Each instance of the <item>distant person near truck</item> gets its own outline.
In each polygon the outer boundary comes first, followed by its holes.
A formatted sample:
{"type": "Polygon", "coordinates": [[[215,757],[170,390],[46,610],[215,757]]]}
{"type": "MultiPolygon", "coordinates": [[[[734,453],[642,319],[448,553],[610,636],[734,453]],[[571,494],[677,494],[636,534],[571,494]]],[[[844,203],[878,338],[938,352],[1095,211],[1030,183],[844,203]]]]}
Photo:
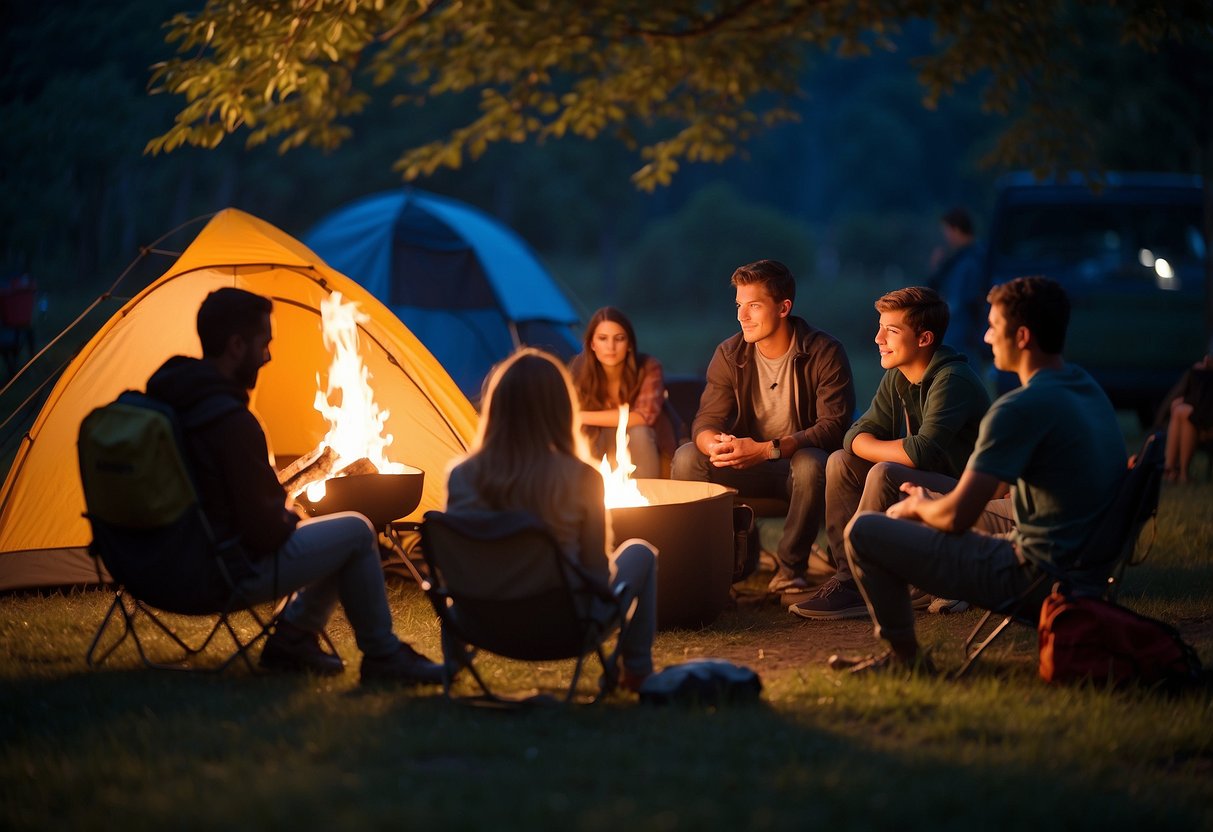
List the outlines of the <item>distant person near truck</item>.
{"type": "Polygon", "coordinates": [[[973,220],[965,208],[955,207],[941,216],[941,232],[946,245],[933,252],[931,265],[933,269],[929,283],[943,298],[951,312],[950,323],[943,344],[966,356],[976,369],[988,364],[988,351],[983,342],[986,286],[982,261],[983,251],[977,242],[973,220]]]}

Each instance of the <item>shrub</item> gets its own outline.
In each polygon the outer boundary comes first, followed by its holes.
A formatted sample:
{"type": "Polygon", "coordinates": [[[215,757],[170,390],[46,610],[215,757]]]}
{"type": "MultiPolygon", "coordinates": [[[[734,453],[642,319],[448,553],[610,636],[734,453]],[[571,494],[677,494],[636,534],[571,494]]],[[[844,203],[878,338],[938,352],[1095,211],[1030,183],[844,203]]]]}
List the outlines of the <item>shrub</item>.
{"type": "Polygon", "coordinates": [[[722,295],[731,309],[730,276],[736,267],[760,259],[777,259],[787,264],[802,285],[813,272],[814,249],[807,226],[777,210],[744,200],[730,185],[712,184],[698,191],[678,213],[653,223],[622,259],[623,267],[619,282],[619,303],[624,309],[665,304],[692,311],[702,303],[717,306],[722,295]]]}

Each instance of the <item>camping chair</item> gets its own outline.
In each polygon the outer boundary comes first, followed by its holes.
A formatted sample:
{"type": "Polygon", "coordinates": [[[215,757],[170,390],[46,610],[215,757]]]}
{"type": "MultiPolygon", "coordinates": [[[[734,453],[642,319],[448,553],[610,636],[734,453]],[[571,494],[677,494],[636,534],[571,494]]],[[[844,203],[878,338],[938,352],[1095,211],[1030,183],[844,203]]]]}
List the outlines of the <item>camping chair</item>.
{"type": "Polygon", "coordinates": [[[999,609],[987,611],[963,643],[965,662],[955,674],[956,678],[963,676],[986,648],[1013,622],[1036,627],[1044,592],[1055,583],[1063,584],[1076,594],[1101,597],[1114,603],[1126,566],[1142,562],[1153,541],[1139,558],[1135,558],[1138,540],[1147,522],[1154,518],[1158,508],[1163,468],[1164,443],[1162,433],[1156,431],[1146,437],[1132,467],[1124,474],[1115,496],[1092,535],[1083,545],[1072,562],[1062,570],[1044,569],[1025,591],[999,609]],[[992,629],[988,629],[991,621],[998,616],[1003,617],[992,629]]]}
{"type": "MultiPolygon", "coordinates": [[[[221,671],[240,658],[253,671],[249,650],[270,633],[284,602],[270,618],[259,614],[237,589],[227,567],[243,558],[236,541],[217,542],[202,510],[181,448],[181,429],[174,411],[164,404],[130,390],[113,403],[93,411],[81,424],[78,452],[86,513],[93,535],[89,548],[101,583],[111,583],[115,595],[88,648],[85,659],[90,668],[100,667],[129,636],[145,668],[221,671]],[[139,629],[142,621],[169,637],[179,654],[172,662],[153,661],[149,656],[139,629]],[[201,640],[191,643],[176,633],[159,613],[213,617],[201,640]],[[216,665],[193,667],[187,664],[210,647],[222,630],[235,647],[216,665]],[[239,611],[251,618],[253,636],[243,638],[232,620],[239,611]],[[102,648],[103,640],[111,624],[120,628],[116,638],[102,648]]],[[[229,408],[220,401],[214,408],[229,408]]]]}
{"type": "Polygon", "coordinates": [[[184,601],[177,591],[189,587],[189,578],[148,578],[140,561],[173,560],[180,551],[200,545],[161,529],[149,535],[140,530],[117,528],[86,514],[94,531],[89,551],[94,558],[100,582],[107,582],[102,570],[103,565],[110,575],[114,596],[87,650],[86,663],[92,670],[102,665],[129,636],[145,668],[170,670],[220,672],[239,659],[255,672],[249,651],[270,633],[286,601],[282,599],[268,618],[244,600],[225,577],[219,548],[208,538],[209,529],[197,528],[205,547],[211,548],[214,573],[207,575],[205,570],[196,570],[195,575],[211,585],[217,575],[223,583],[199,601],[184,601]],[[150,658],[140,632],[141,622],[168,637],[175,647],[176,656],[165,662],[150,658]],[[187,638],[177,633],[161,613],[208,617],[211,621],[203,636],[187,638]],[[189,663],[206,652],[223,631],[233,648],[216,662],[195,667],[189,663]],[[102,647],[103,640],[111,625],[119,628],[116,638],[102,647]],[[249,620],[240,630],[232,619],[242,612],[249,620]],[[250,630],[252,635],[242,635],[241,629],[250,630]],[[184,545],[173,546],[173,539],[184,545]]]}
{"type": "Polygon", "coordinates": [[[492,692],[473,663],[478,648],[509,659],[532,662],[576,659],[572,677],[562,701],[574,701],[586,656],[596,655],[603,671],[593,702],[615,689],[619,643],[632,617],[621,601],[622,586],[613,590],[569,560],[539,520],[524,512],[479,512],[458,515],[429,511],[422,526],[422,550],[431,577],[423,586],[440,620],[442,650],[447,673],[444,679],[444,694],[451,700],[451,683],[458,670],[467,668],[482,693],[460,701],[505,706],[552,701],[550,695],[506,699],[492,692]],[[618,628],[620,635],[613,651],[607,652],[604,644],[618,628]]]}

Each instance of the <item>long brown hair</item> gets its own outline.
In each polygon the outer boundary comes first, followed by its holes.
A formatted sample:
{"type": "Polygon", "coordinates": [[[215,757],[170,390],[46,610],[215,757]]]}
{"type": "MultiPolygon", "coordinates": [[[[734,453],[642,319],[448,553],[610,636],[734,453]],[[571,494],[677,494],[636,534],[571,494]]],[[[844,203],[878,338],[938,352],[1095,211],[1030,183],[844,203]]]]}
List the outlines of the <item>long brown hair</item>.
{"type": "Polygon", "coordinates": [[[589,320],[583,338],[583,350],[571,363],[574,385],[582,410],[605,410],[626,403],[631,404],[639,391],[642,379],[640,370],[646,357],[639,353],[633,325],[623,312],[614,307],[607,306],[597,310],[589,320]],[[610,402],[605,371],[592,348],[593,335],[600,324],[608,321],[618,324],[624,331],[628,342],[628,352],[623,364],[620,385],[620,402],[610,402]]]}
{"type": "Polygon", "coordinates": [[[576,428],[577,407],[569,375],[557,358],[541,350],[523,347],[493,369],[486,387],[483,410],[468,462],[472,465],[472,479],[481,497],[495,509],[526,508],[545,520],[556,515],[558,502],[566,498],[570,483],[561,482],[577,467],[566,464],[565,459],[586,460],[584,440],[576,428]]]}

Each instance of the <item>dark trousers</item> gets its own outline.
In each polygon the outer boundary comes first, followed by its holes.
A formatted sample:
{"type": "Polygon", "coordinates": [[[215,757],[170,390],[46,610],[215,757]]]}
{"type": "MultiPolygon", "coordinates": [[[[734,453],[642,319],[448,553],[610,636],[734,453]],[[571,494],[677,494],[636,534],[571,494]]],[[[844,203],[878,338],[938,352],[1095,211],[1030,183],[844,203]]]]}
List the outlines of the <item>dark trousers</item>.
{"type": "Polygon", "coordinates": [[[789,508],[776,554],[780,575],[805,576],[811,548],[822,526],[826,503],[825,494],[827,451],[807,446],[798,450],[788,459],[768,461],[748,469],[718,468],[691,442],[683,445],[675,452],[671,473],[671,479],[718,483],[738,490],[740,497],[771,497],[789,500],[789,508]]]}
{"type": "Polygon", "coordinates": [[[1040,573],[1017,555],[1010,530],[996,535],[973,529],[959,534],[943,533],[916,521],[896,519],[874,512],[857,514],[845,532],[846,554],[873,621],[876,635],[899,647],[916,645],[914,617],[908,590],[910,584],[938,597],[964,600],[990,610],[998,610],[1024,593],[1040,573]]]}
{"type": "Polygon", "coordinates": [[[850,581],[854,579],[844,548],[844,533],[847,525],[857,512],[866,511],[883,512],[904,496],[900,489],[901,483],[910,482],[936,492],[947,493],[956,486],[958,480],[945,475],[921,470],[890,462],[873,463],[845,450],[837,450],[830,455],[826,468],[826,507],[825,514],[826,532],[832,558],[840,581],[850,581]]]}

